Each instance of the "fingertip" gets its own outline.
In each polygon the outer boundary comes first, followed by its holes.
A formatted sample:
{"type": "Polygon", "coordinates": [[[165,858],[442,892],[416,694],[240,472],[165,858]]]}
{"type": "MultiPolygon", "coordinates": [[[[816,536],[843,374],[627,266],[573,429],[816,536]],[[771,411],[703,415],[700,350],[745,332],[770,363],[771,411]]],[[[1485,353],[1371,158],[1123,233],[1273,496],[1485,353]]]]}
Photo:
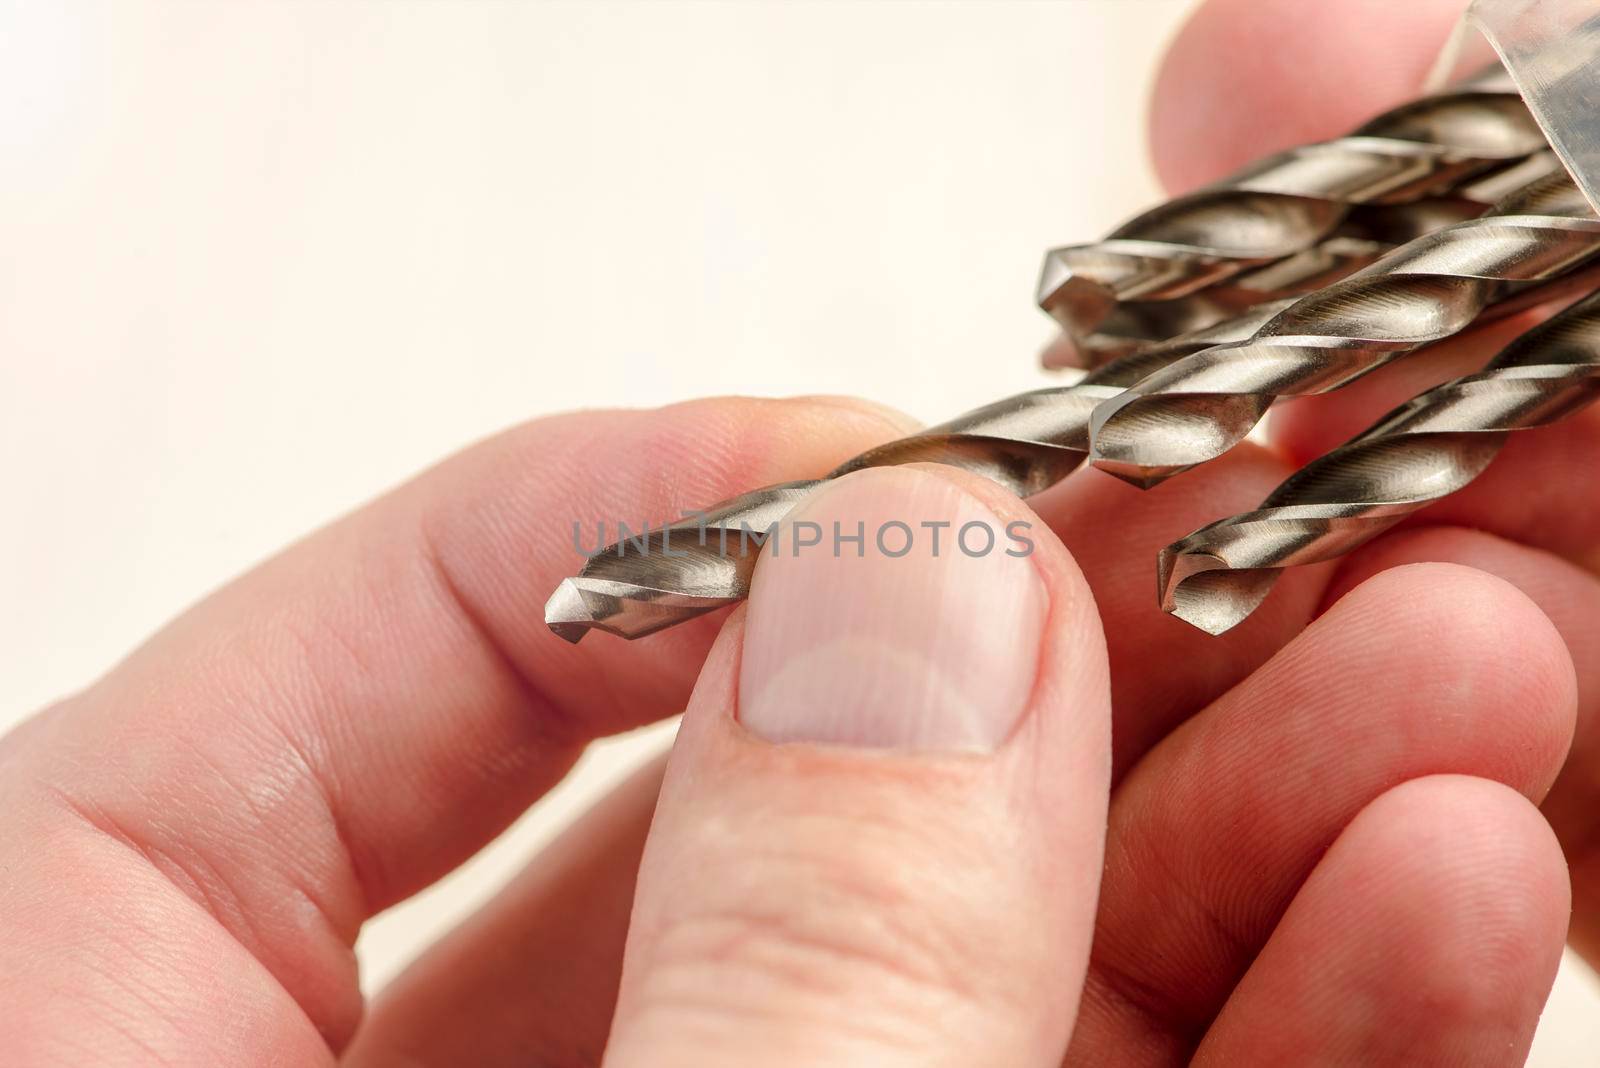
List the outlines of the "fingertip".
{"type": "Polygon", "coordinates": [[[1556,968],[1567,930],[1571,898],[1567,866],[1559,840],[1534,803],[1504,783],[1469,775],[1433,775],[1405,782],[1377,798],[1358,815],[1345,834],[1361,842],[1362,862],[1374,879],[1404,888],[1389,897],[1419,910],[1418,923],[1449,932],[1449,937],[1418,939],[1408,965],[1419,981],[1430,975],[1450,975],[1452,980],[1439,988],[1446,998],[1429,998],[1430,1012],[1464,1021],[1505,1010],[1506,976],[1532,971],[1544,974],[1543,984],[1527,989],[1528,1000],[1507,1018],[1535,1018],[1556,968]]]}
{"type": "Polygon", "coordinates": [[[852,421],[860,421],[880,425],[896,436],[914,433],[922,424],[914,417],[889,405],[869,399],[849,395],[831,394],[805,394],[786,399],[778,403],[808,405],[817,408],[823,415],[840,415],[852,421]]]}
{"type": "MultiPolygon", "coordinates": [[[[623,443],[643,453],[677,460],[684,471],[706,468],[726,486],[739,486],[738,492],[777,481],[815,475],[873,445],[913,432],[920,424],[910,416],[874,401],[843,395],[812,395],[778,398],[731,395],[683,401],[657,409],[637,421],[641,432],[633,442],[623,443]]],[[[712,504],[716,498],[707,496],[702,503],[712,504]]]]}
{"type": "Polygon", "coordinates": [[[1576,670],[1564,639],[1545,613],[1515,585],[1486,572],[1453,563],[1415,563],[1378,573],[1335,603],[1319,621],[1319,627],[1337,627],[1362,634],[1371,656],[1391,665],[1391,684],[1438,696],[1439,713],[1472,719],[1491,717],[1495,720],[1494,742],[1509,765],[1503,780],[1523,784],[1528,797],[1541,798],[1555,779],[1570,745],[1577,712],[1578,691],[1576,670]]]}
{"type": "Polygon", "coordinates": [[[1324,856],[1209,1032],[1193,1063],[1204,1065],[1251,1063],[1494,1064],[1522,1062],[1560,962],[1570,900],[1565,864],[1557,840],[1533,804],[1503,784],[1473,776],[1440,774],[1417,778],[1392,787],[1358,812],[1324,856]]]}
{"type": "Polygon", "coordinates": [[[1074,643],[1086,640],[1103,648],[1104,640],[1099,613],[1084,569],[1056,533],[1030,506],[993,480],[963,469],[934,463],[917,463],[904,466],[948,480],[995,512],[1009,526],[1015,523],[1017,532],[1026,538],[1028,555],[1049,593],[1050,605],[1049,630],[1070,632],[1074,643]]]}
{"type": "Polygon", "coordinates": [[[611,1052],[619,1064],[660,1062],[696,1050],[695,1063],[752,1063],[777,1040],[817,1063],[923,1064],[936,1048],[944,1057],[1021,1064],[1059,1062],[1088,955],[1105,824],[1110,710],[1104,647],[1087,584],[1066,550],[1039,523],[1028,551],[1016,549],[1014,523],[1032,516],[1023,502],[987,480],[935,464],[854,471],[819,488],[796,507],[763,550],[746,604],[732,615],[710,654],[684,717],[642,863],[611,1052]],[[709,1040],[727,1056],[700,1058],[709,1040]],[[884,1025],[904,1038],[886,1042],[884,1025]]]}
{"type": "Polygon", "coordinates": [[[1309,4],[1302,0],[1209,0],[1182,27],[1169,48],[1156,79],[1150,106],[1151,153],[1158,175],[1168,188],[1179,193],[1216,179],[1267,153],[1349,132],[1379,112],[1418,94],[1435,58],[1464,7],[1464,0],[1348,0],[1335,4],[1309,4]]]}
{"type": "Polygon", "coordinates": [[[1555,913],[1566,912],[1566,865],[1559,841],[1535,803],[1504,782],[1468,774],[1436,774],[1409,780],[1381,794],[1360,812],[1350,827],[1388,841],[1394,858],[1414,857],[1413,866],[1453,884],[1462,873],[1451,868],[1468,868],[1483,857],[1495,858],[1508,877],[1519,873],[1546,888],[1559,891],[1553,899],[1536,903],[1555,906],[1555,913]]]}
{"type": "Polygon", "coordinates": [[[1438,642],[1437,655],[1475,676],[1499,677],[1498,667],[1509,658],[1520,668],[1508,683],[1526,688],[1526,696],[1553,704],[1570,704],[1574,694],[1571,657],[1554,625],[1533,600],[1511,582],[1483,570],[1453,562],[1424,562],[1403,565],[1376,575],[1356,591],[1366,595],[1372,604],[1383,605],[1393,619],[1423,640],[1434,637],[1451,639],[1438,642]],[[1484,655],[1499,650],[1504,655],[1494,658],[1484,655]]]}
{"type": "MultiPolygon", "coordinates": [[[[913,463],[855,471],[820,486],[788,515],[758,559],[748,600],[728,618],[701,672],[683,731],[696,736],[727,711],[747,731],[763,734],[759,692],[774,688],[786,720],[802,713],[843,718],[852,709],[899,731],[929,697],[927,685],[896,687],[888,677],[914,659],[929,659],[925,682],[953,673],[989,681],[975,684],[988,695],[1016,691],[1020,712],[974,751],[1033,747],[1043,741],[1036,733],[1060,706],[1071,706],[1073,722],[1092,729],[1081,741],[1102,743],[1109,724],[1090,710],[1110,701],[1106,645],[1095,598],[1082,568],[1051,527],[1011,492],[989,479],[943,463],[913,463]],[[797,701],[795,688],[829,692],[832,698],[797,701]],[[892,660],[871,669],[874,657],[892,660]]],[[[790,725],[766,740],[840,743],[816,723],[790,725]]],[[[926,742],[934,754],[944,747],[920,734],[915,745],[896,735],[869,744],[914,753],[926,742]]]]}

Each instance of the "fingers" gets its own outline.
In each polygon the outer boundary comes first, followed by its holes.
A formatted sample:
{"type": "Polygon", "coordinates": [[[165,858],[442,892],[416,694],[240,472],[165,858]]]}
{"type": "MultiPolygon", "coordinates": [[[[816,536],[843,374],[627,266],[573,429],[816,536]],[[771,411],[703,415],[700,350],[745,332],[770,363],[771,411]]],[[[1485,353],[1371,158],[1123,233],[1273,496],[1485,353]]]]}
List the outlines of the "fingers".
{"type": "Polygon", "coordinates": [[[341,1063],[348,1068],[456,1068],[521,1068],[529,1064],[600,1064],[611,1022],[637,868],[665,766],[665,758],[653,760],[576,821],[493,900],[429,950],[378,996],[341,1063]]]}
{"type": "Polygon", "coordinates": [[[1298,0],[1209,0],[1190,18],[1170,47],[1154,87],[1150,118],[1152,154],[1160,178],[1176,193],[1216,179],[1267,153],[1349,132],[1379,112],[1419,94],[1433,62],[1465,6],[1465,0],[1411,0],[1400,5],[1383,0],[1342,0],[1313,4],[1298,0]]]}
{"type": "MultiPolygon", "coordinates": [[[[835,400],[787,401],[721,400],[635,413],[586,413],[541,421],[477,447],[299,545],[196,607],[87,692],[10,738],[10,761],[44,801],[33,834],[109,835],[119,850],[106,864],[149,867],[266,966],[336,1048],[348,1038],[360,1010],[350,946],[362,918],[437,878],[488,840],[563,773],[587,739],[679,711],[712,633],[709,621],[636,646],[596,641],[576,650],[544,630],[538,610],[552,587],[577,564],[572,523],[659,520],[763,483],[813,475],[900,428],[876,410],[835,400]]],[[[74,889],[42,874],[50,860],[11,849],[3,857],[13,884],[49,898],[74,889]]],[[[47,956],[11,961],[0,946],[0,973],[20,968],[36,998],[52,984],[36,969],[68,966],[47,956]]],[[[181,933],[168,923],[148,933],[161,945],[181,933]]]]}
{"type": "Polygon", "coordinates": [[[1033,519],[1024,507],[983,479],[919,466],[848,475],[803,505],[793,521],[868,530],[866,550],[763,557],[746,613],[733,616],[714,650],[685,716],[641,869],[608,1065],[1057,1065],[1065,1044],[1089,946],[1103,833],[1109,733],[1106,655],[1092,599],[1072,559],[1042,526],[1029,527],[1032,555],[933,553],[926,537],[898,559],[877,550],[870,533],[888,523],[950,523],[948,538],[968,524],[1000,529],[1033,519]]]}
{"type": "MultiPolygon", "coordinates": [[[[1103,616],[1112,622],[1113,692],[1119,695],[1115,766],[1124,769],[1177,722],[1245,676],[1305,624],[1321,595],[1322,583],[1304,571],[1294,579],[1305,588],[1276,599],[1246,627],[1217,642],[1156,612],[1148,585],[1149,559],[1175,529],[1196,525],[1220,501],[1249,501],[1287,473],[1287,467],[1263,450],[1247,447],[1221,462],[1147,494],[1090,471],[1033,502],[1082,560],[1103,616]],[[1152,662],[1166,665],[1161,672],[1147,670],[1152,662]]],[[[504,940],[519,944],[552,926],[560,930],[602,924],[604,940],[624,927],[591,915],[580,922],[557,910],[553,920],[540,919],[546,907],[543,888],[553,876],[534,876],[551,861],[541,857],[518,889],[509,889],[496,906],[503,920],[474,923],[452,938],[453,950],[425,957],[373,1010],[378,1019],[365,1026],[349,1056],[392,1048],[384,1038],[393,1029],[411,1056],[433,1055],[422,1063],[457,1063],[449,1054],[462,1042],[486,1042],[480,1011],[498,1012],[499,1007],[522,1006],[500,1021],[506,1048],[550,1048],[550,1020],[564,1013],[547,1011],[551,999],[542,979],[551,969],[527,967],[526,961],[543,958],[530,952],[514,963],[496,949],[504,940]],[[462,1006],[451,1018],[466,1023],[434,1022],[423,1007],[431,1001],[462,1006]],[[504,939],[495,933],[501,922],[512,925],[504,939]]],[[[479,1063],[493,1063],[480,1045],[468,1045],[479,1063]]]]}
{"type": "Polygon", "coordinates": [[[1515,791],[1483,779],[1436,775],[1397,786],[1364,808],[1321,860],[1204,1040],[1193,1062],[1200,1066],[1249,1064],[1498,1065],[1523,1063],[1559,964],[1568,908],[1565,868],[1559,846],[1538,811],[1515,791]]]}
{"type": "Polygon", "coordinates": [[[1541,798],[1561,765],[1571,733],[1575,688],[1572,665],[1559,634],[1528,599],[1499,579],[1448,565],[1421,565],[1382,573],[1347,595],[1259,671],[1162,742],[1122,783],[1113,802],[1095,952],[1071,1058],[1074,1063],[1164,1064],[1187,1057],[1325,850],[1362,808],[1391,787],[1424,775],[1459,772],[1508,784],[1530,798],[1541,798]]]}
{"type": "Polygon", "coordinates": [[[1247,444],[1217,462],[1147,492],[1093,470],[1081,471],[1054,490],[1029,500],[1081,565],[1095,596],[1108,639],[1113,685],[1113,782],[1174,726],[1248,675],[1305,626],[1315,609],[1328,572],[1320,568],[1302,568],[1285,576],[1274,596],[1247,623],[1216,639],[1158,610],[1154,563],[1161,548],[1230,509],[1248,509],[1291,472],[1287,464],[1267,451],[1247,444]]]}
{"type": "Polygon", "coordinates": [[[1570,941],[1591,961],[1600,960],[1600,579],[1571,563],[1543,551],[1519,545],[1479,531],[1452,527],[1436,527],[1398,533],[1378,540],[1345,561],[1329,591],[1330,600],[1383,570],[1423,561],[1441,561],[1469,566],[1507,580],[1535,602],[1557,629],[1570,652],[1576,671],[1578,701],[1575,731],[1568,761],[1542,806],[1564,848],[1570,865],[1574,908],[1570,941]]]}

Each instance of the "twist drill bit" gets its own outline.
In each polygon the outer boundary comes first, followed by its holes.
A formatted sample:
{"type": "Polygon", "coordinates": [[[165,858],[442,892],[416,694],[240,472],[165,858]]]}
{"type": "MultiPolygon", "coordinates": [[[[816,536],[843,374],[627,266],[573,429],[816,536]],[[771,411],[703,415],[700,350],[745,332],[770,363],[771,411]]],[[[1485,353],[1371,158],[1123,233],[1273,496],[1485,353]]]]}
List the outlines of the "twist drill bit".
{"type": "Polygon", "coordinates": [[[1323,243],[1189,296],[1163,301],[1122,302],[1111,309],[1093,338],[1050,347],[1042,364],[1048,368],[1073,368],[1085,363],[1095,366],[1160,342],[1232,318],[1261,303],[1312,292],[1376,261],[1396,246],[1435,229],[1481,215],[1486,205],[1459,196],[1359,211],[1323,243]],[[1088,351],[1092,359],[1081,358],[1088,351]]]}
{"type": "Polygon", "coordinates": [[[1545,139],[1513,88],[1498,71],[1449,93],[1422,98],[1380,115],[1346,137],[1293,149],[1264,158],[1214,185],[1160,205],[1123,224],[1098,243],[1054,249],[1046,255],[1038,286],[1038,302],[1082,347],[1079,358],[1085,366],[1095,361],[1095,349],[1116,350],[1097,334],[1121,301],[1162,301],[1187,296],[1249,270],[1319,244],[1337,229],[1352,205],[1401,203],[1448,190],[1491,168],[1545,149],[1545,139]]]}
{"type": "Polygon", "coordinates": [[[765,532],[821,482],[867,467],[927,461],[949,464],[988,476],[1023,497],[1056,483],[1080,465],[1088,449],[1088,418],[1096,405],[1167,362],[1220,343],[1250,336],[1282,304],[1273,304],[1105,365],[1074,384],[1027,392],[974,410],[946,423],[872,449],[848,461],[822,479],[779,484],[738,496],[682,521],[598,549],[575,577],[564,580],[546,604],[546,623],[557,635],[576,643],[591,628],[630,638],[640,637],[745,598],[765,532]]]}
{"type": "Polygon", "coordinates": [[[1449,195],[1392,205],[1362,205],[1354,207],[1333,234],[1319,244],[1190,295],[1167,300],[1127,301],[1114,304],[1094,334],[1072,340],[1064,336],[1044,351],[1043,366],[1054,369],[1100,364],[1159,342],[1230,319],[1261,303],[1302,295],[1332,283],[1368,265],[1397,246],[1445,226],[1481,215],[1494,204],[1561,166],[1552,153],[1542,152],[1454,189],[1449,195]]]}
{"type": "Polygon", "coordinates": [[[1408,352],[1461,332],[1495,303],[1539,292],[1538,284],[1558,279],[1600,251],[1600,226],[1580,192],[1563,172],[1539,179],[1483,217],[1449,226],[1405,245],[1347,279],[1298,299],[1268,320],[1253,337],[1200,352],[1162,368],[1096,409],[1091,421],[1092,463],[1132,483],[1146,487],[1221,455],[1244,439],[1278,397],[1329,392],[1408,352]]]}
{"type": "Polygon", "coordinates": [[[1277,488],[1258,509],[1215,522],[1165,548],[1159,558],[1159,584],[1163,609],[1210,633],[1220,634],[1242,621],[1263,601],[1282,568],[1333,559],[1362,545],[1425,506],[1466,486],[1488,468],[1511,432],[1549,425],[1600,399],[1600,294],[1595,294],[1517,338],[1480,372],[1437,386],[1391,412],[1369,430],[1303,468],[1277,488]]]}

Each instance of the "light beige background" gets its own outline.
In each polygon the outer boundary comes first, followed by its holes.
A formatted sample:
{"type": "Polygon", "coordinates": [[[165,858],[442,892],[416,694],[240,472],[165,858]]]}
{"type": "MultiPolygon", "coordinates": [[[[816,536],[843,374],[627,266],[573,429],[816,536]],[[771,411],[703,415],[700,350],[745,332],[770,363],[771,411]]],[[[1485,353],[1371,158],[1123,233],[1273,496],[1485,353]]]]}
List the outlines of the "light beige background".
{"type": "MultiPolygon", "coordinates": [[[[0,483],[7,505],[0,540],[0,727],[87,681],[185,604],[292,538],[452,450],[498,428],[547,411],[589,405],[650,405],[706,393],[860,392],[931,419],[1042,381],[1032,357],[1050,331],[1028,298],[1044,246],[1090,236],[1156,197],[1140,133],[1145,86],[1185,0],[1085,0],[1061,4],[657,4],[0,2],[0,483]]],[[[457,875],[371,924],[358,945],[370,989],[498,885],[564,820],[666,737],[661,728],[595,747],[571,782],[457,875]]],[[[1600,994],[1588,972],[1568,962],[1532,1063],[1587,1063],[1600,1045],[1600,994]]]]}

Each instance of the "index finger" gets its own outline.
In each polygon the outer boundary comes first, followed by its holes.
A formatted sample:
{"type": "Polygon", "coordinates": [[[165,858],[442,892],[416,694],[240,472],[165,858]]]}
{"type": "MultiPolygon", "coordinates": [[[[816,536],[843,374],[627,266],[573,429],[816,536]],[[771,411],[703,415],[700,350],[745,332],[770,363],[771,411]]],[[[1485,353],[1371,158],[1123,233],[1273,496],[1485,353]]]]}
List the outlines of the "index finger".
{"type": "Polygon", "coordinates": [[[718,622],[709,617],[640,647],[598,642],[576,650],[549,632],[540,615],[544,597],[577,560],[572,523],[659,521],[751,485],[819,474],[848,455],[906,429],[882,411],[838,400],[765,401],[733,398],[642,412],[587,412],[541,420],[473,448],[310,538],[199,604],[93,686],[0,742],[6,822],[0,846],[7,909],[44,916],[28,942],[0,944],[0,967],[15,1015],[49,1035],[87,1033],[117,1050],[131,1041],[117,1029],[131,990],[171,992],[175,1003],[194,1005],[193,974],[224,990],[238,981],[242,946],[282,989],[198,1030],[141,1008],[136,1046],[180,1050],[197,1063],[233,1029],[279,1034],[310,1022],[335,1050],[350,1036],[361,1011],[351,946],[365,918],[433,881],[475,852],[566,772],[587,741],[680,711],[718,622]],[[140,914],[125,902],[129,885],[147,886],[159,906],[140,914]],[[106,948],[89,958],[61,949],[87,941],[106,948]],[[81,991],[82,1003],[55,996],[58,990],[81,991]]]}

